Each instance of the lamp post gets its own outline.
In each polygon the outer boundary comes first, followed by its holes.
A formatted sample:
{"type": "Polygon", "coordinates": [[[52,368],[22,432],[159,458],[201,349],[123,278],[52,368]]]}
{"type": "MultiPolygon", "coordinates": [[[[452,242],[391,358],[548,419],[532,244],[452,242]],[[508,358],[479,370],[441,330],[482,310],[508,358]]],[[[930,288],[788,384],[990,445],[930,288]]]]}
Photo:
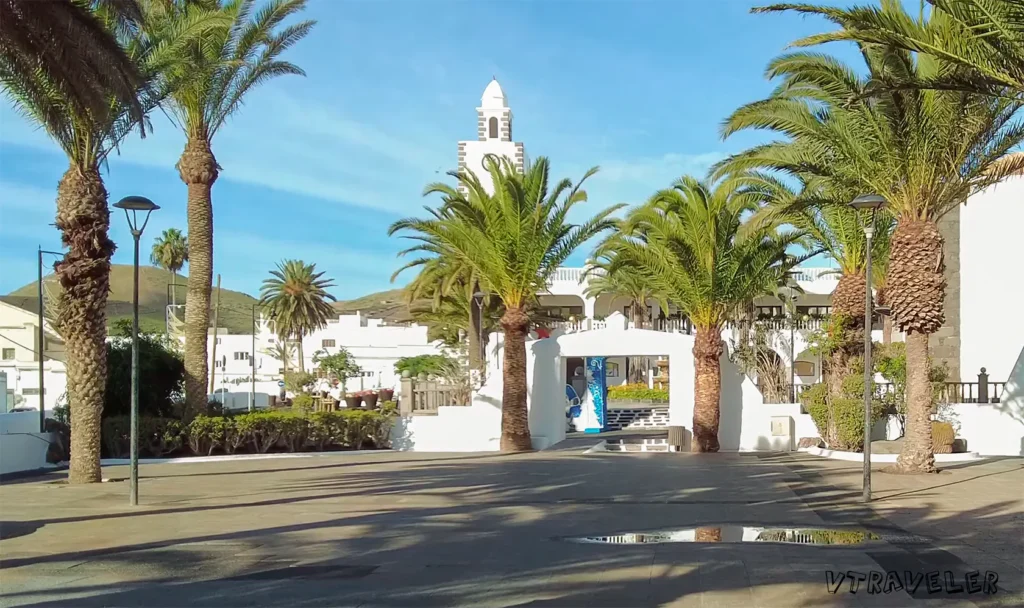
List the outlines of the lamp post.
{"type": "Polygon", "coordinates": [[[857,210],[870,210],[870,223],[863,226],[866,239],[866,279],[864,337],[864,428],[862,500],[869,503],[871,499],[871,471],[870,467],[871,445],[871,401],[873,394],[873,369],[871,357],[872,295],[871,259],[872,241],[877,210],[887,205],[886,199],[876,194],[859,195],[849,205],[857,210]]]}
{"type": "Polygon", "coordinates": [[[251,358],[251,387],[249,409],[250,412],[255,409],[256,374],[256,316],[256,304],[252,304],[252,335],[251,358]]]}
{"type": "Polygon", "coordinates": [[[138,302],[139,280],[139,260],[140,238],[148,222],[150,213],[160,208],[149,199],[139,196],[128,196],[117,202],[113,206],[124,210],[134,241],[133,292],[132,358],[131,365],[130,462],[130,506],[138,505],[138,424],[139,376],[138,342],[139,324],[138,302]],[[141,227],[137,217],[139,212],[146,212],[141,227]]]}

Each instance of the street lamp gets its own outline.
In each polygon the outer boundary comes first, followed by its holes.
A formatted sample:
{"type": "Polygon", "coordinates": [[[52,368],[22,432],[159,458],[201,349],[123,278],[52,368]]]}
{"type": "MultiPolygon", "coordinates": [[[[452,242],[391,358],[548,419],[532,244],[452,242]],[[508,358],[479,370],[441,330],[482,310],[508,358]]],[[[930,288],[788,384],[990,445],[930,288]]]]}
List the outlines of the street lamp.
{"type": "Polygon", "coordinates": [[[64,253],[43,250],[39,246],[38,251],[38,280],[37,285],[38,307],[38,357],[39,366],[38,370],[39,394],[39,417],[40,433],[45,433],[45,393],[44,374],[45,348],[44,293],[43,284],[43,254],[64,256],[64,253]]]}
{"type": "Polygon", "coordinates": [[[138,346],[139,320],[138,306],[139,280],[139,260],[140,238],[148,222],[150,213],[160,208],[149,199],[139,196],[128,196],[117,202],[113,206],[124,210],[134,242],[132,351],[131,373],[130,454],[130,506],[138,505],[138,429],[139,369],[138,346]],[[140,227],[138,219],[138,212],[146,212],[140,227]]]}
{"type": "Polygon", "coordinates": [[[791,285],[787,285],[780,288],[780,292],[786,296],[786,316],[790,331],[790,341],[789,345],[790,349],[790,376],[789,391],[790,403],[796,403],[795,376],[795,326],[797,321],[795,317],[795,305],[796,291],[791,285]]]}
{"type": "Polygon", "coordinates": [[[886,199],[876,194],[867,194],[856,197],[849,205],[857,210],[870,210],[871,219],[869,224],[864,225],[864,231],[866,239],[866,296],[865,300],[864,341],[864,408],[863,485],[863,502],[871,502],[871,471],[870,467],[871,445],[871,401],[873,394],[873,379],[871,353],[872,299],[872,288],[871,263],[872,241],[877,211],[888,203],[886,199]]]}

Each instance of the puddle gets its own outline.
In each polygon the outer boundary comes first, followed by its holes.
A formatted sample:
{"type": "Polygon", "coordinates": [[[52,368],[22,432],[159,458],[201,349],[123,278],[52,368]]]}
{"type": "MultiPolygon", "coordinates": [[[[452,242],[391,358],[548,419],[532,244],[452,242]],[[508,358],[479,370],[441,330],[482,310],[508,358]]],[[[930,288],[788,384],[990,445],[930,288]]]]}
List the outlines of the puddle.
{"type": "Polygon", "coordinates": [[[648,532],[630,533],[602,536],[567,537],[561,539],[571,542],[591,544],[613,544],[620,545],[674,543],[767,543],[832,546],[845,545],[858,545],[882,540],[879,535],[863,529],[847,528],[771,527],[762,527],[731,525],[710,526],[648,532]]]}

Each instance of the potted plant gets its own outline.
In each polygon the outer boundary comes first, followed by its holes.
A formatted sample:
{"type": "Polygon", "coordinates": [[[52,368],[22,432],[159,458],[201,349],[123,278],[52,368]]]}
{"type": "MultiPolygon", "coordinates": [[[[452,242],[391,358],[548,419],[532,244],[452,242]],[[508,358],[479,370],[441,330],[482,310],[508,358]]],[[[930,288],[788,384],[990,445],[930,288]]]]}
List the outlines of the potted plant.
{"type": "Polygon", "coordinates": [[[362,397],[361,393],[349,393],[345,395],[346,407],[351,408],[360,408],[362,401],[362,397]]]}
{"type": "Polygon", "coordinates": [[[362,392],[362,398],[365,405],[368,409],[377,409],[378,396],[375,392],[368,390],[362,392]]]}
{"type": "Polygon", "coordinates": [[[394,389],[387,388],[385,389],[380,389],[378,393],[380,401],[385,402],[394,400],[394,389]]]}

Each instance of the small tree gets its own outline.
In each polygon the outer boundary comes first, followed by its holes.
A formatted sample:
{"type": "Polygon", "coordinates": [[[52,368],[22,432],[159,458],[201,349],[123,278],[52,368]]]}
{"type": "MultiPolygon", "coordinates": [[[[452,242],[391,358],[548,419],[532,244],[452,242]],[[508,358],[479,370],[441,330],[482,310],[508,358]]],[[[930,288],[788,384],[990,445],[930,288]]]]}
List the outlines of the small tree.
{"type": "Polygon", "coordinates": [[[302,371],[284,373],[284,380],[286,389],[296,394],[308,392],[314,384],[316,377],[310,373],[302,371]]]}
{"type": "Polygon", "coordinates": [[[408,370],[410,377],[416,377],[422,374],[429,376],[439,376],[444,375],[445,371],[458,363],[449,357],[442,355],[420,355],[411,357],[402,357],[396,362],[394,367],[396,372],[401,375],[408,370]]]}
{"type": "Polygon", "coordinates": [[[350,352],[341,346],[336,353],[331,354],[326,350],[317,351],[313,356],[313,363],[318,366],[329,375],[337,377],[341,384],[343,393],[346,393],[346,386],[347,378],[361,372],[361,367],[356,364],[350,352]]]}

